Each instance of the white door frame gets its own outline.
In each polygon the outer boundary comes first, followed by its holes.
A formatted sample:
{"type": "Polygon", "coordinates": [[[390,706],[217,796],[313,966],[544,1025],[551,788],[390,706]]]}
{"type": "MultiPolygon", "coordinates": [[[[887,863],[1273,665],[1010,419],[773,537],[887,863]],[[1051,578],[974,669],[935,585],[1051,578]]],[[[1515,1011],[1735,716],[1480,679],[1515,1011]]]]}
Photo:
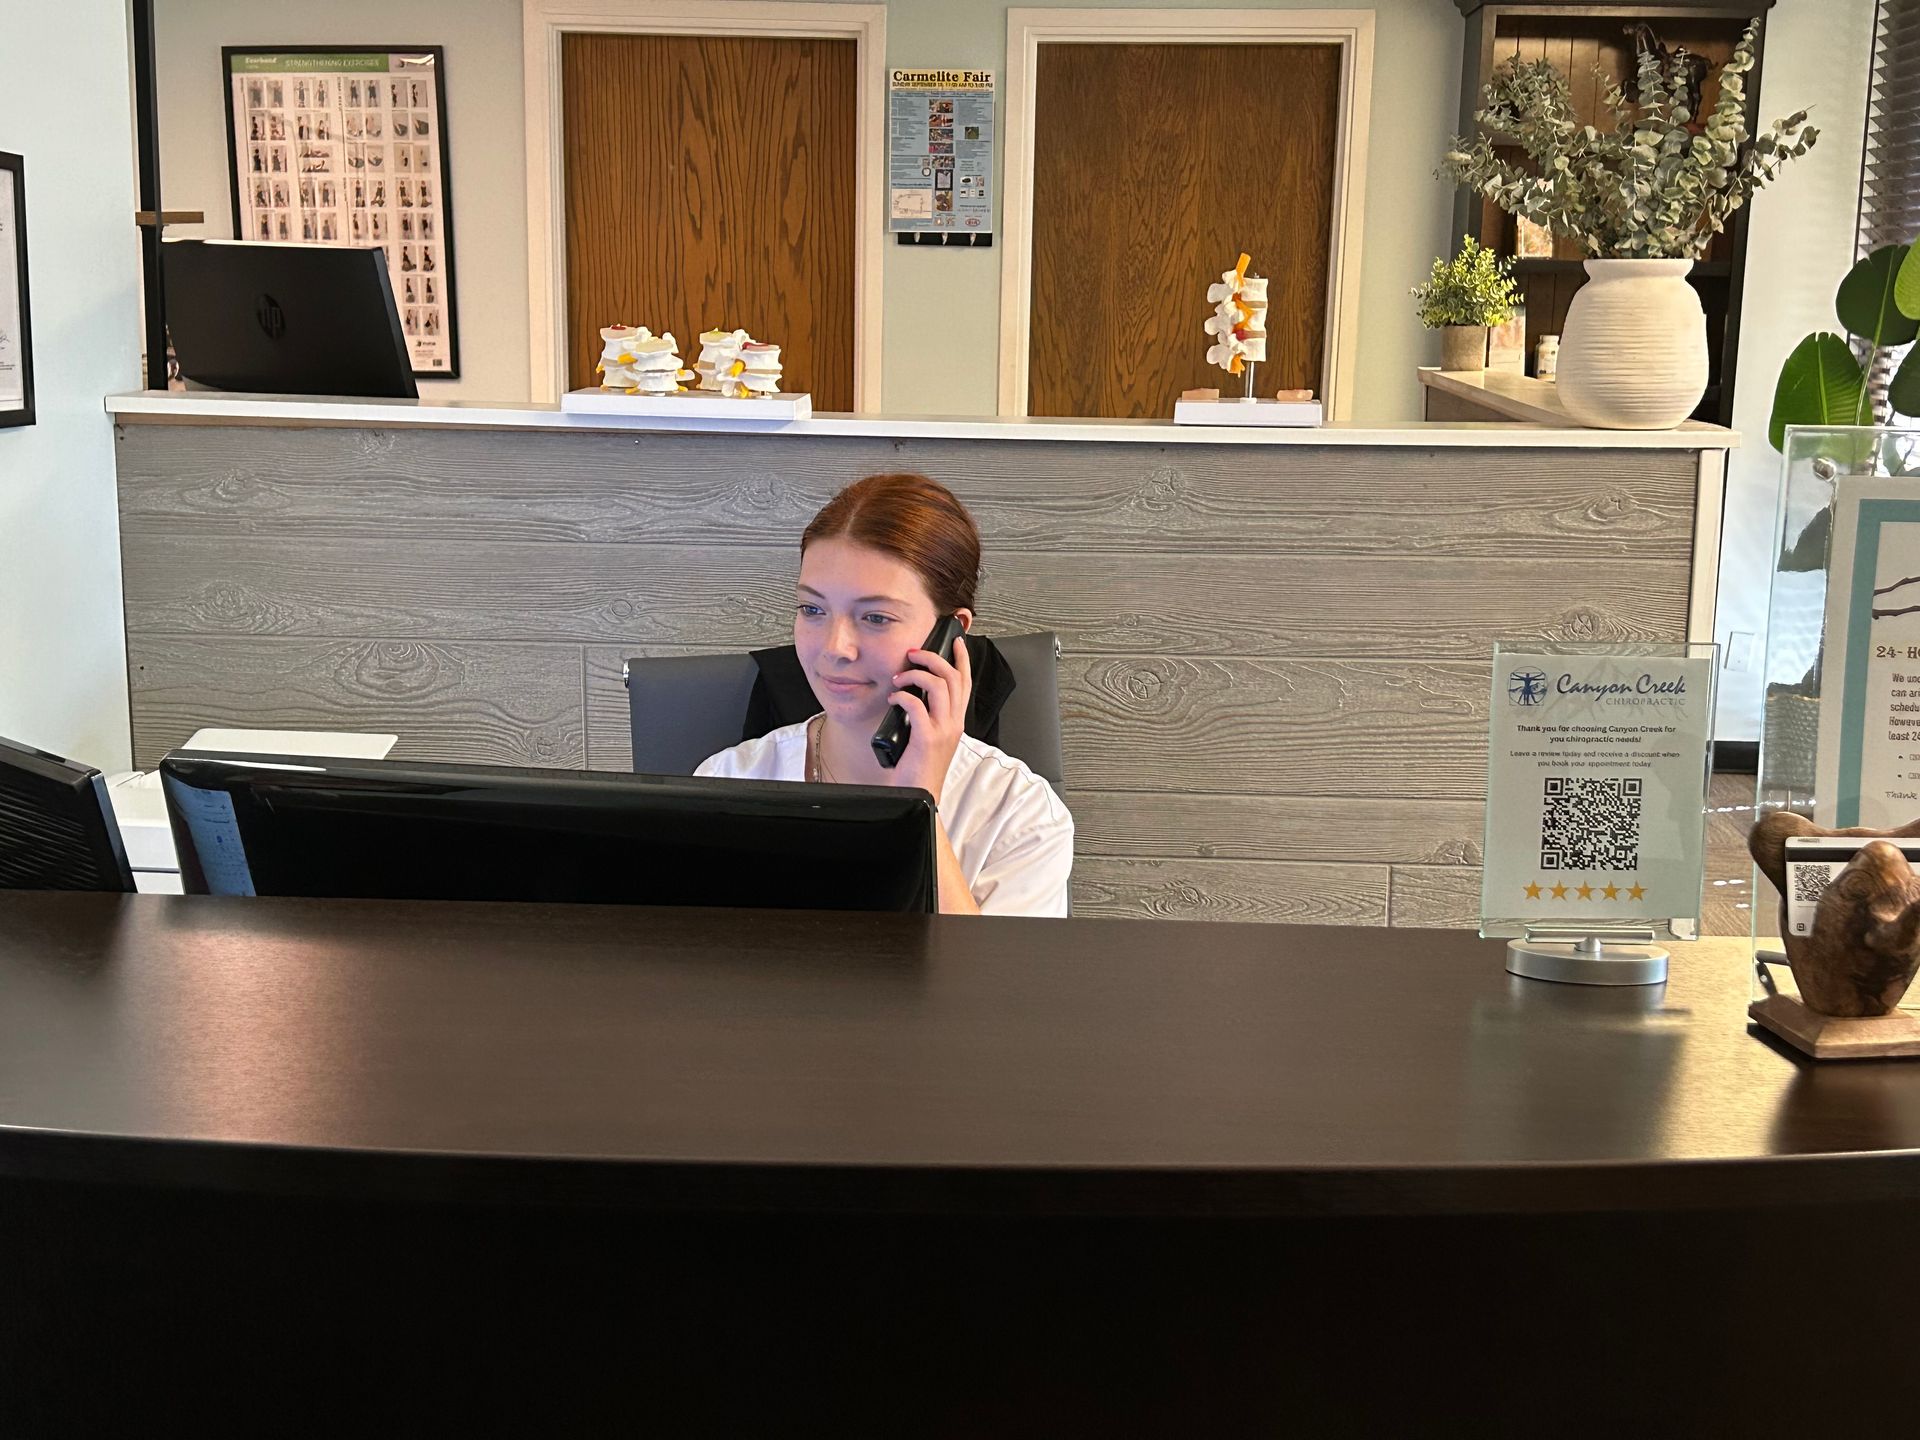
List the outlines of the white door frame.
{"type": "MultiPolygon", "coordinates": [[[[1374,13],[1370,10],[1194,10],[1009,8],[1008,44],[998,413],[1026,416],[1029,390],[1028,356],[1031,295],[1034,117],[1038,48],[1041,44],[1090,43],[1337,43],[1341,48],[1341,81],[1334,174],[1321,395],[1328,419],[1349,419],[1353,394],[1360,294],[1360,263],[1370,111],[1374,13]]],[[[1209,274],[1193,276],[1196,325],[1203,309],[1209,274]]]]}
{"type": "Polygon", "coordinates": [[[567,388],[567,315],[561,36],[570,32],[853,39],[858,77],[855,156],[854,409],[867,412],[880,408],[881,376],[882,264],[886,217],[879,199],[885,192],[886,7],[882,4],[791,3],[787,0],[732,0],[725,4],[687,0],[523,0],[529,279],[529,369],[533,402],[553,403],[567,388]]]}

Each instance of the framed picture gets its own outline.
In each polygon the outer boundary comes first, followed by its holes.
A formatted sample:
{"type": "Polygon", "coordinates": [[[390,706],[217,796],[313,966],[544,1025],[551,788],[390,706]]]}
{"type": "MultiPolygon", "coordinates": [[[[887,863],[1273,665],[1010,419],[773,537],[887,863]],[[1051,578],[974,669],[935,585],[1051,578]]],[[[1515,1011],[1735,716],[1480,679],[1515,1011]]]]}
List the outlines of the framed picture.
{"type": "Polygon", "coordinates": [[[223,47],[222,72],[225,90],[234,235],[243,240],[320,244],[383,249],[416,379],[454,379],[460,375],[444,61],[441,47],[223,47]]]}
{"type": "Polygon", "coordinates": [[[0,427],[28,425],[35,422],[23,157],[0,151],[0,427]]]}

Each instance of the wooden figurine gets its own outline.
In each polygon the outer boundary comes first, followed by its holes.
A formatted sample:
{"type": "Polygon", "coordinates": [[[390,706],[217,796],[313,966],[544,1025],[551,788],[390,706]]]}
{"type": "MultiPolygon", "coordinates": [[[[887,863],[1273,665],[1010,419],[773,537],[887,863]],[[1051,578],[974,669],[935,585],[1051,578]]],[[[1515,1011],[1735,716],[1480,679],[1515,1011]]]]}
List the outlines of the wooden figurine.
{"type": "Polygon", "coordinates": [[[1920,819],[1891,832],[1864,828],[1830,829],[1783,810],[1764,817],[1749,833],[1749,852],[1782,897],[1780,931],[1800,997],[1772,996],[1751,1008],[1754,1019],[1815,1056],[1920,1053],[1920,1020],[1894,1013],[1920,967],[1920,879],[1898,847],[1889,843],[1865,843],[1827,887],[1818,901],[1810,934],[1794,936],[1787,914],[1786,840],[1795,836],[1871,836],[1889,840],[1920,836],[1920,819]]]}

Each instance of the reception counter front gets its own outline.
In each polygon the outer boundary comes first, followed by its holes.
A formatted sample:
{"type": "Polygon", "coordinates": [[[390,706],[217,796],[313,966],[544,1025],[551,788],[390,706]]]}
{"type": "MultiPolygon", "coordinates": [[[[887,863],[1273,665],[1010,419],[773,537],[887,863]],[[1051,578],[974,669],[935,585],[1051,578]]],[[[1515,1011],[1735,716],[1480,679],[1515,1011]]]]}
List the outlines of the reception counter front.
{"type": "Polygon", "coordinates": [[[1749,1436],[1906,1433],[1920,1255],[1920,1067],[1872,1060],[1816,1067],[1748,1032],[1749,947],[1732,939],[1678,947],[1666,985],[1614,989],[1529,983],[1504,974],[1502,946],[1459,932],[1222,924],[1198,947],[1177,923],[484,904],[0,893],[0,1374],[9,1434],[203,1433],[181,1413],[298,1415],[294,1433],[1037,1436],[1749,1436]]]}
{"type": "Polygon", "coordinates": [[[1471,924],[1476,909],[1490,656],[1493,640],[1710,640],[1728,431],[1602,432],[1499,423],[1231,432],[1152,423],[823,417],[771,429],[570,416],[555,408],[142,393],[115,398],[133,742],[142,767],[204,725],[398,732],[394,757],[620,769],[631,762],[621,664],[628,657],[756,647],[788,639],[799,532],[836,488],[866,473],[917,469],[951,486],[979,519],[986,545],[982,633],[1059,632],[1067,799],[1077,820],[1076,914],[1431,926],[1471,924]]]}

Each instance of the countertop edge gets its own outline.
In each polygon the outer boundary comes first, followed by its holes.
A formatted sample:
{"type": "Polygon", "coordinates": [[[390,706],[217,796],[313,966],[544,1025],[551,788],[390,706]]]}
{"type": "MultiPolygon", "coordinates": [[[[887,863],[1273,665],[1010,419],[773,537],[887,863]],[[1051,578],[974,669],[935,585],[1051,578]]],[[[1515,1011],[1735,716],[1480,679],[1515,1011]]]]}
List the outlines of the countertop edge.
{"type": "Polygon", "coordinates": [[[1653,1213],[1910,1200],[1920,1177],[1920,1151],[1903,1150],[1647,1160],[1274,1167],[884,1164],[383,1150],[24,1129],[0,1125],[0,1177],[38,1181],[131,1184],[246,1194],[551,1206],[611,1206],[642,1211],[1158,1217],[1288,1219],[1352,1217],[1653,1213]]]}
{"type": "Polygon", "coordinates": [[[105,411],[116,423],[369,428],[436,427],[460,429],[790,435],[807,437],[1169,444],[1485,448],[1725,450],[1738,446],[1738,432],[1705,425],[1669,431],[1611,431],[1512,423],[1411,423],[1386,427],[1336,423],[1319,427],[1262,429],[1190,426],[1142,420],[1084,421],[1030,417],[869,416],[821,413],[805,421],[777,422],[612,417],[564,412],[556,405],[269,396],[143,391],[105,396],[105,411]]]}

